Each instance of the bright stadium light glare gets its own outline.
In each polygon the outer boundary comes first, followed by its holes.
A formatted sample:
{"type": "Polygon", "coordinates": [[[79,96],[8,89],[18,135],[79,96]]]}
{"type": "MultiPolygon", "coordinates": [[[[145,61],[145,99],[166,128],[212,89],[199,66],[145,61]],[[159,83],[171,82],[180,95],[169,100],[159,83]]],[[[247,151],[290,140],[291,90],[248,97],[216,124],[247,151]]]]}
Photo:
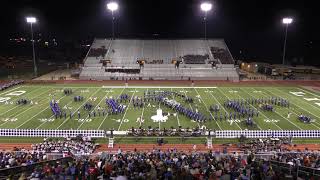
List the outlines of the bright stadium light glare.
{"type": "Polygon", "coordinates": [[[212,8],[212,4],[207,2],[205,2],[200,5],[201,10],[206,12],[211,10],[212,8]]]}
{"type": "Polygon", "coordinates": [[[118,8],[118,4],[115,2],[111,2],[107,4],[107,9],[111,10],[112,11],[116,11],[118,8]]]}
{"type": "Polygon", "coordinates": [[[283,18],[282,20],[283,24],[291,24],[293,21],[293,19],[291,18],[283,18]]]}
{"type": "Polygon", "coordinates": [[[26,17],[27,24],[28,23],[36,23],[37,21],[38,20],[34,17],[26,17]]]}

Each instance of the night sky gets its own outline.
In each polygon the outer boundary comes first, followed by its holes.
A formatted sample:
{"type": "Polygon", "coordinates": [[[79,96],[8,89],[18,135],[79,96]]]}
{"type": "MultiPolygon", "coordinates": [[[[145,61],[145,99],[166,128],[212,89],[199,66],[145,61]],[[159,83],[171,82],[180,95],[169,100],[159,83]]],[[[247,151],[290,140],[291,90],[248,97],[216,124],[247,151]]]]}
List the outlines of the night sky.
{"type": "MultiPolygon", "coordinates": [[[[233,55],[237,59],[244,59],[274,62],[281,62],[285,27],[281,22],[282,17],[289,16],[294,17],[294,23],[289,26],[288,36],[287,56],[290,61],[294,58],[303,58],[305,64],[319,65],[318,52],[320,50],[319,41],[320,28],[319,23],[320,12],[316,10],[317,4],[315,0],[304,1],[288,0],[213,0],[213,9],[208,15],[207,38],[224,38],[233,55]]],[[[106,0],[90,0],[86,1],[64,0],[3,0],[1,4],[1,14],[0,38],[3,45],[9,38],[29,35],[29,27],[25,22],[25,15],[35,15],[39,21],[35,27],[35,31],[45,37],[60,40],[81,40],[96,37],[111,37],[111,13],[106,10],[106,0]]],[[[116,13],[116,37],[125,38],[199,38],[203,38],[203,14],[200,10],[199,6],[202,1],[198,0],[119,0],[119,9],[116,13]]]]}

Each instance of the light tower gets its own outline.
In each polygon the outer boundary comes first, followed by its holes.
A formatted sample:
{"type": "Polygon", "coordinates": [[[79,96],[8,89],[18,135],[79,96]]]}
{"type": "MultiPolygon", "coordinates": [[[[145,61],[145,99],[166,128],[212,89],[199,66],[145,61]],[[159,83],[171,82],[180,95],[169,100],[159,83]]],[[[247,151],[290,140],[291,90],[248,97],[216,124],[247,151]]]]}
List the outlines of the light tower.
{"type": "Polygon", "coordinates": [[[26,17],[26,22],[30,24],[31,30],[31,35],[32,47],[33,55],[34,71],[34,76],[37,77],[37,68],[35,59],[35,55],[34,40],[33,33],[33,29],[32,25],[37,22],[37,19],[34,17],[26,17]]]}
{"type": "Polygon", "coordinates": [[[212,8],[212,4],[209,2],[205,2],[201,3],[200,7],[201,9],[204,13],[204,19],[203,17],[204,21],[204,38],[206,41],[207,37],[207,33],[206,24],[207,12],[211,10],[212,8]]]}
{"type": "Polygon", "coordinates": [[[285,29],[285,37],[284,44],[283,53],[283,57],[282,62],[284,66],[285,62],[286,50],[286,45],[287,37],[288,27],[293,21],[293,19],[289,17],[284,18],[282,19],[282,23],[285,24],[286,28],[285,29]]]}
{"type": "Polygon", "coordinates": [[[109,2],[107,5],[107,9],[111,11],[112,15],[112,38],[115,39],[114,24],[115,17],[114,16],[114,10],[115,12],[118,8],[118,3],[114,2],[109,2]]]}

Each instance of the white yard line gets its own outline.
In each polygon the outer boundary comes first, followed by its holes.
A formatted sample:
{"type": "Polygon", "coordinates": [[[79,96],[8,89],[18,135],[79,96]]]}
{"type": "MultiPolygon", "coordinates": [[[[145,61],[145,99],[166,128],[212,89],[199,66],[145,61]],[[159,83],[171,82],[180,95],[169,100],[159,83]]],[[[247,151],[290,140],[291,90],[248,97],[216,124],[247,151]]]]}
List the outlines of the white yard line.
{"type": "MultiPolygon", "coordinates": [[[[271,120],[265,115],[263,115],[265,114],[261,111],[260,110],[261,114],[262,115],[269,120],[271,120]]],[[[280,126],[279,127],[276,123],[272,122],[273,124],[282,130],[283,130],[280,126]]],[[[241,89],[240,90],[248,94],[249,96],[253,97],[255,97],[251,95],[245,91],[241,89]]],[[[254,106],[249,103],[251,107],[252,107],[258,111],[258,109],[254,107],[254,106]]],[[[282,117],[284,116],[282,116],[276,112],[276,113],[282,117]]]]}
{"type": "MultiPolygon", "coordinates": [[[[25,121],[20,125],[15,128],[16,129],[20,128],[21,126],[28,122],[41,113],[49,108],[50,107],[48,107],[44,109],[39,112],[32,117],[25,121]]],[[[59,101],[63,98],[67,96],[65,95],[60,98],[57,100],[59,101]]]]}
{"type": "MultiPolygon", "coordinates": [[[[99,87],[94,93],[89,96],[88,95],[88,100],[86,101],[77,108],[74,112],[74,113],[78,111],[83,105],[89,101],[89,97],[90,97],[97,93],[100,89],[99,87]]],[[[55,129],[57,130],[71,118],[69,117],[68,117],[55,129]]]]}
{"type": "MultiPolygon", "coordinates": [[[[106,115],[106,116],[100,124],[98,128],[98,130],[99,130],[105,121],[109,114],[108,112],[106,115]]],[[[118,99],[122,93],[123,93],[124,89],[126,89],[126,88],[122,88],[122,90],[118,96],[118,99]]]]}
{"type": "MultiPolygon", "coordinates": [[[[110,91],[109,90],[106,94],[99,102],[94,108],[94,110],[100,105],[103,100],[105,100],[108,95],[109,95],[110,91]]],[[[77,130],[79,130],[81,126],[85,123],[89,116],[88,114],[87,116],[83,122],[78,126],[77,130]]]]}
{"type": "MultiPolygon", "coordinates": [[[[300,106],[293,103],[293,104],[309,113],[320,119],[320,117],[311,112],[304,108],[300,106]]],[[[295,95],[288,94],[287,97],[289,95],[290,98],[291,96],[296,99],[302,100],[303,99],[298,99],[300,98],[293,96],[295,95]]],[[[310,104],[306,102],[302,101],[303,103],[311,106],[315,108],[317,108],[311,104],[310,104]]],[[[285,94],[285,92],[281,91],[276,88],[271,88],[274,89],[283,94],[285,94]]]]}
{"type": "Polygon", "coordinates": [[[308,90],[307,90],[300,88],[296,88],[298,89],[310,94],[311,94],[317,97],[320,97],[320,95],[315,94],[311,92],[308,90]]]}
{"type": "MultiPolygon", "coordinates": [[[[1,113],[0,116],[6,114],[4,113],[10,112],[10,111],[15,109],[21,106],[16,105],[15,107],[11,108],[5,112],[1,113]]],[[[30,100],[32,100],[36,98],[37,98],[37,97],[49,92],[51,90],[53,89],[51,89],[49,90],[48,90],[45,92],[31,98],[30,100]]],[[[11,116],[11,115],[10,114],[10,116],[11,116]]]]}
{"type": "MultiPolygon", "coordinates": [[[[179,114],[177,113],[176,117],[177,117],[178,126],[181,126],[180,121],[178,116],[179,114]]],[[[171,94],[171,97],[175,100],[174,96],[171,94]]],[[[171,92],[173,92],[173,89],[171,88],[171,92]]],[[[190,103],[189,105],[191,109],[193,108],[191,107],[190,103]]],[[[200,127],[199,122],[198,125],[200,127]]],[[[185,93],[186,94],[186,93],[185,93]]],[[[187,95],[186,95],[187,96],[187,95]]]]}
{"type": "Polygon", "coordinates": [[[131,104],[133,98],[136,92],[136,89],[135,89],[133,94],[129,102],[129,104],[126,110],[125,111],[125,112],[122,119],[121,118],[120,124],[118,128],[118,131],[120,131],[120,129],[126,114],[131,104]]]}
{"type": "MultiPolygon", "coordinates": [[[[47,121],[45,121],[39,125],[36,129],[39,129],[43,124],[47,123],[47,121]]],[[[67,106],[73,102],[71,100],[70,102],[65,105],[67,106]]],[[[53,114],[52,116],[47,119],[50,119],[54,117],[54,116],[53,114]]],[[[56,118],[56,120],[57,120],[57,119],[56,118]]]]}
{"type": "MultiPolygon", "coordinates": [[[[200,98],[202,102],[205,106],[206,109],[210,114],[213,119],[214,117],[208,108],[206,104],[203,100],[201,96],[198,92],[196,88],[193,87],[195,91],[196,91],[200,98]]],[[[219,124],[218,124],[216,120],[215,119],[217,126],[218,126],[221,131],[222,129],[219,124]]]]}
{"type": "MultiPolygon", "coordinates": [[[[292,102],[289,102],[292,104],[299,108],[300,108],[306,111],[305,109],[296,104],[292,102]]],[[[272,93],[274,92],[268,91],[270,90],[264,89],[267,91],[271,94],[273,94],[277,96],[279,96],[279,95],[272,93]]],[[[291,109],[293,113],[297,115],[298,117],[299,115],[293,111],[297,111],[295,109],[291,109]]],[[[319,130],[320,128],[320,127],[317,126],[312,123],[310,124],[318,128],[319,130]]],[[[284,98],[283,96],[280,95],[281,96],[280,97],[284,98]]],[[[285,99],[289,99],[287,98],[285,98],[285,99]]],[[[319,124],[316,122],[315,122],[315,123],[319,124]]]]}
{"type": "MultiPolygon", "coordinates": [[[[143,118],[145,108],[145,104],[143,104],[142,115],[141,113],[139,125],[141,128],[142,123],[141,125],[141,121],[143,118]]],[[[148,87],[146,91],[147,91],[148,94],[148,87]]],[[[143,101],[143,103],[144,103],[144,102],[143,101]]]]}
{"type": "Polygon", "coordinates": [[[18,87],[17,87],[13,89],[8,90],[4,90],[4,92],[2,93],[0,93],[0,95],[6,94],[10,92],[20,88],[25,86],[20,86],[18,87]]]}
{"type": "MultiPolygon", "coordinates": [[[[283,116],[275,110],[274,112],[284,119],[286,120],[299,129],[302,130],[302,128],[301,128],[294,123],[290,121],[290,120],[283,116]]],[[[253,96],[246,92],[246,93],[252,97],[255,97],[253,96]]],[[[254,89],[253,87],[252,89],[254,89]]],[[[274,124],[275,124],[275,123],[274,122],[274,124]]]]}
{"type": "MultiPolygon", "coordinates": [[[[10,115],[9,117],[17,117],[26,112],[35,107],[44,105],[46,102],[44,103],[40,103],[37,105],[33,105],[30,107],[19,113],[18,112],[18,111],[10,115]],[[16,114],[17,113],[19,114],[16,114]]],[[[6,121],[6,122],[1,124],[0,126],[2,126],[8,123],[10,121],[6,121]]],[[[44,101],[46,99],[42,99],[38,102],[44,101]]]]}
{"type": "MultiPolygon", "coordinates": [[[[261,112],[261,115],[265,117],[266,119],[270,120],[264,113],[260,111],[255,107],[251,104],[249,102],[249,105],[255,109],[257,111],[261,112]]],[[[283,129],[273,122],[272,123],[281,130],[283,130],[283,129]]],[[[244,100],[243,96],[242,98],[239,94],[237,94],[240,98],[244,100]]],[[[259,129],[262,129],[260,126],[259,129]]]]}
{"type": "Polygon", "coordinates": [[[98,128],[99,131],[102,125],[108,116],[109,114],[108,112],[105,117],[101,123],[100,124],[98,128]]]}
{"type": "MultiPolygon", "coordinates": [[[[207,89],[208,93],[214,98],[216,102],[218,102],[219,105],[221,105],[219,106],[223,108],[225,112],[229,114],[224,107],[225,106],[222,106],[220,102],[217,100],[215,96],[213,96],[211,92],[207,89]]],[[[228,100],[230,100],[230,98],[223,93],[219,88],[217,88],[219,92],[220,91],[225,97],[227,97],[228,100]]],[[[240,130],[241,130],[243,129],[239,126],[237,122],[235,122],[235,123],[240,130]]],[[[261,128],[257,125],[260,130],[261,128]]],[[[231,119],[230,120],[231,122],[231,119]]],[[[217,120],[216,121],[217,123],[217,120]]]]}
{"type": "MultiPolygon", "coordinates": [[[[39,129],[43,124],[47,123],[47,121],[45,121],[39,125],[36,129],[39,129]]],[[[73,102],[74,101],[71,101],[64,106],[67,106],[73,102]]],[[[47,119],[50,119],[54,117],[54,116],[53,114],[52,116],[47,119]]]]}

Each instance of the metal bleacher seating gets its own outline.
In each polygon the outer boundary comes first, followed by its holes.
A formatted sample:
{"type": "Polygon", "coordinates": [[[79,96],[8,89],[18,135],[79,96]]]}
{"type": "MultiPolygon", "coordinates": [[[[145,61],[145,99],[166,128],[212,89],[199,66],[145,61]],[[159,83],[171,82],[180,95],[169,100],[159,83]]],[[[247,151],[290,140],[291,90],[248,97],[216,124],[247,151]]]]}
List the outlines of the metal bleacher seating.
{"type": "Polygon", "coordinates": [[[116,79],[114,80],[135,79],[152,79],[175,80],[187,79],[194,80],[231,80],[235,81],[239,80],[239,76],[234,66],[234,61],[223,39],[197,40],[198,39],[183,40],[149,40],[127,39],[117,39],[113,40],[107,39],[95,39],[85,59],[83,68],[80,74],[80,79],[105,80],[116,79]],[[180,62],[178,69],[173,62],[180,62]],[[211,62],[216,62],[216,67],[212,66],[211,62]],[[102,63],[103,60],[108,60],[107,64],[102,63]],[[138,64],[143,61],[142,65],[138,64]]]}

